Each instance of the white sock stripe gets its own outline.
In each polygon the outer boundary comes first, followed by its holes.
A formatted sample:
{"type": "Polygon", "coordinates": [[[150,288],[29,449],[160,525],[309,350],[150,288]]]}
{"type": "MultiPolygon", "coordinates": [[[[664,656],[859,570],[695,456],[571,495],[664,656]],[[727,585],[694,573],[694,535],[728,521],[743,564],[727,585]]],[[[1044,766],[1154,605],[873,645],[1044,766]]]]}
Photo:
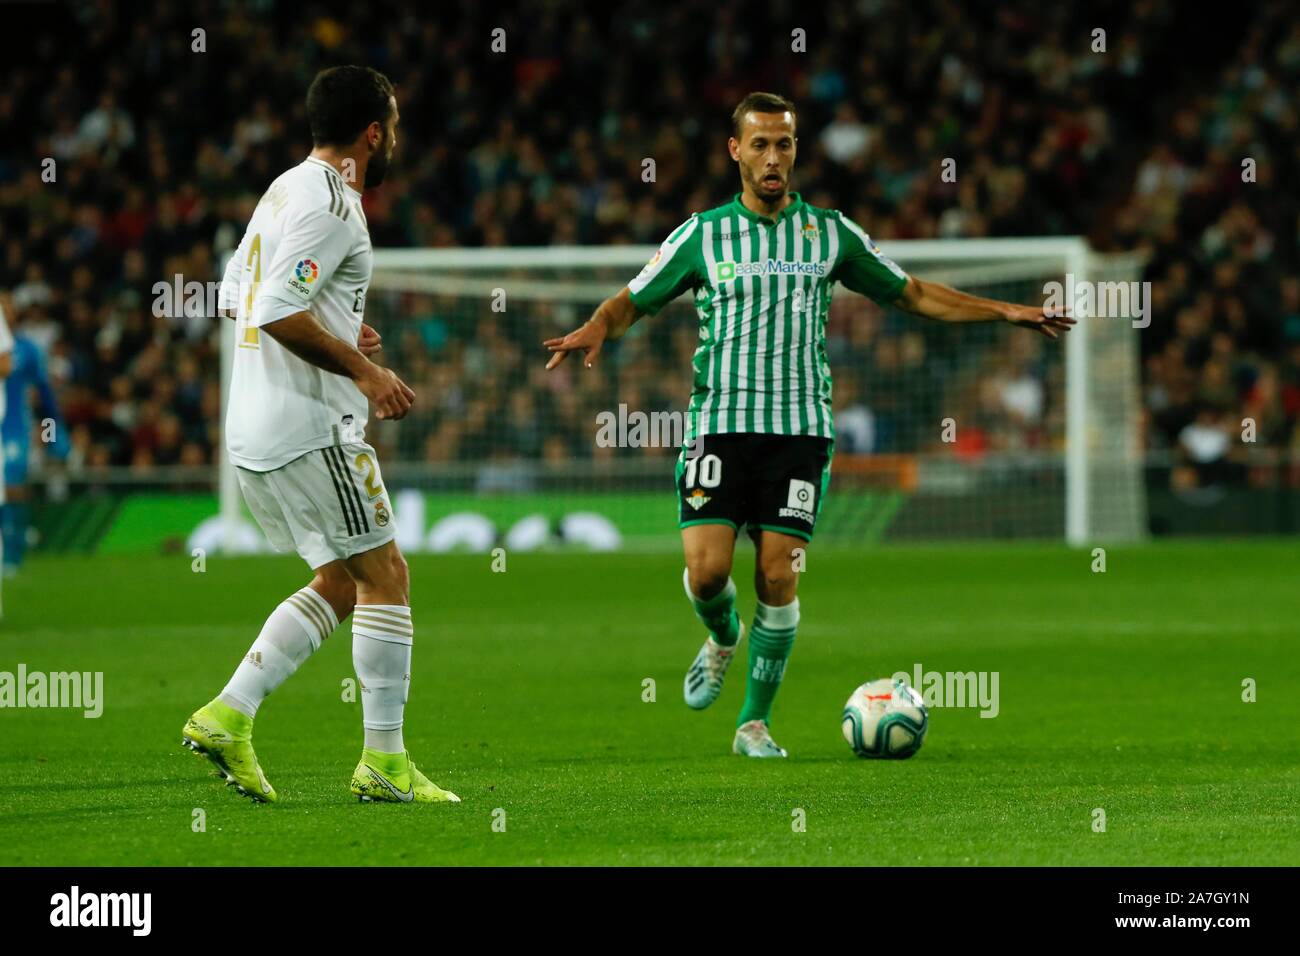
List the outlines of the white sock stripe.
{"type": "Polygon", "coordinates": [[[359,616],[395,626],[409,628],[413,625],[409,611],[404,615],[397,614],[383,610],[379,610],[375,605],[357,605],[354,610],[354,616],[359,616]]]}
{"type": "Polygon", "coordinates": [[[353,630],[354,637],[362,637],[386,643],[413,646],[413,635],[380,629],[354,621],[353,630]]]}
{"type": "Polygon", "coordinates": [[[797,598],[789,604],[782,606],[770,606],[758,601],[755,618],[756,624],[770,630],[794,630],[797,626],[799,619],[799,602],[797,598]]]}
{"type": "Polygon", "coordinates": [[[375,618],[369,618],[359,614],[352,618],[352,630],[356,631],[359,627],[369,631],[376,631],[382,633],[398,633],[408,638],[416,634],[409,626],[403,627],[398,624],[392,624],[384,620],[379,620],[375,618]]]}
{"type": "Polygon", "coordinates": [[[321,611],[328,628],[326,632],[326,636],[338,626],[339,620],[333,608],[328,601],[313,588],[308,586],[295,593],[303,596],[321,611]]]}
{"type": "Polygon", "coordinates": [[[404,626],[380,619],[364,616],[356,616],[353,622],[354,631],[358,626],[378,632],[397,634],[409,637],[413,635],[413,630],[409,624],[404,626]]]}
{"type": "Polygon", "coordinates": [[[359,626],[380,632],[398,634],[409,636],[413,636],[413,629],[409,623],[403,625],[365,615],[354,615],[353,626],[354,630],[359,626]]]}
{"type": "Polygon", "coordinates": [[[382,612],[386,612],[402,618],[410,618],[411,614],[411,607],[404,605],[390,605],[368,604],[366,605],[358,605],[358,609],[382,612]]]}
{"type": "Polygon", "coordinates": [[[319,613],[319,609],[311,605],[295,594],[286,599],[281,605],[303,628],[312,642],[314,649],[318,649],[320,645],[332,630],[326,630],[326,622],[319,613]]]}

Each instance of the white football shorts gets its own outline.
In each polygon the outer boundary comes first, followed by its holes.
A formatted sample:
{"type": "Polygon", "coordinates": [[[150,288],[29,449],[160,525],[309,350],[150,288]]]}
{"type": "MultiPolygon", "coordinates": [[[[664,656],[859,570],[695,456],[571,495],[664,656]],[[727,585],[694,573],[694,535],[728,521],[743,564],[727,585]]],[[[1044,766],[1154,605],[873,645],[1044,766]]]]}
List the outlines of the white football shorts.
{"type": "Polygon", "coordinates": [[[395,537],[395,521],[391,502],[383,484],[375,449],[365,442],[352,442],[314,450],[273,471],[259,472],[236,467],[239,483],[248,507],[276,551],[296,551],[313,569],[382,546],[395,537]]]}

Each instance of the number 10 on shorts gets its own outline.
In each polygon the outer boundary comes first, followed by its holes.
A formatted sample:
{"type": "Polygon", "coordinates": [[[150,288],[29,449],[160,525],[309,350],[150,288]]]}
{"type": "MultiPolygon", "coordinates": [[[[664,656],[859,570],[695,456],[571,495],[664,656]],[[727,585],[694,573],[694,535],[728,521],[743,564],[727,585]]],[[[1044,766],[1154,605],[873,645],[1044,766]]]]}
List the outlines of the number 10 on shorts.
{"type": "Polygon", "coordinates": [[[718,456],[710,454],[699,458],[689,457],[686,461],[684,478],[686,487],[696,485],[698,471],[698,486],[708,488],[716,488],[720,483],[722,462],[718,456]]]}

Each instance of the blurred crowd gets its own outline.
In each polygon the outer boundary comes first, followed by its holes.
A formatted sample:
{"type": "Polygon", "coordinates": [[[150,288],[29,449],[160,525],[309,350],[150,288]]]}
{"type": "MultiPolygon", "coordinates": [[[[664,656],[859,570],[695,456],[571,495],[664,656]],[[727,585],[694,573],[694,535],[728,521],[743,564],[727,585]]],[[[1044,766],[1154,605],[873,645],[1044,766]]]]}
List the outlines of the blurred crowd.
{"type": "MultiPolygon", "coordinates": [[[[750,89],[782,91],[800,106],[796,186],[810,202],[846,211],[888,251],[889,239],[1083,234],[1102,250],[1146,252],[1154,321],[1141,335],[1144,440],[1175,463],[1174,480],[1195,486],[1247,468],[1251,448],[1300,448],[1300,212],[1296,89],[1300,88],[1300,22],[1289,3],[1240,3],[1212,25],[1173,0],[1073,5],[865,0],[817,9],[785,0],[754,7],[730,0],[642,5],[535,4],[339,5],[159,1],[148,5],[71,2],[11,58],[0,94],[0,125],[24,133],[0,143],[0,289],[9,291],[9,322],[44,352],[70,439],[69,467],[203,465],[220,456],[218,331],[211,316],[155,317],[155,282],[214,280],[268,182],[310,151],[304,92],[318,68],[350,61],[374,65],[396,82],[402,116],[396,165],[387,183],[364,198],[375,247],[657,243],[690,212],[724,202],[739,186],[725,147],[730,109],[750,89]],[[655,181],[642,181],[643,158],[655,158],[655,181]],[[492,50],[493,29],[504,29],[505,52],[492,50]],[[955,182],[941,175],[943,159],[955,160],[955,182]]],[[[434,462],[535,457],[558,461],[604,455],[592,439],[597,409],[684,407],[696,333],[681,302],[594,373],[544,376],[539,341],[582,320],[577,308],[534,304],[501,318],[475,302],[396,292],[369,298],[393,362],[424,397],[411,423],[382,437],[401,458],[434,462]]],[[[978,427],[962,434],[961,453],[1044,448],[1061,441],[1059,353],[1028,336],[936,340],[933,328],[841,293],[828,330],[843,449],[910,452],[937,444],[944,409],[975,409],[978,427]]]]}

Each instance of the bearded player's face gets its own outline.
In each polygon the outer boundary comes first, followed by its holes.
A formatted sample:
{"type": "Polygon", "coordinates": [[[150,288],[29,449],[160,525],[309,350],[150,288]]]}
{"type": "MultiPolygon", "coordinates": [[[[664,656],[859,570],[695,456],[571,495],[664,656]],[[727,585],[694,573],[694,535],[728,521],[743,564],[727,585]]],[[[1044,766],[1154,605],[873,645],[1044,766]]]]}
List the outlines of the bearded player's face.
{"type": "Polygon", "coordinates": [[[399,117],[394,99],[391,103],[392,107],[389,120],[382,130],[379,140],[372,148],[364,179],[364,187],[371,188],[380,185],[384,180],[390,167],[393,153],[396,143],[396,127],[399,117]]]}
{"type": "Polygon", "coordinates": [[[795,118],[789,111],[777,113],[748,112],[743,119],[740,139],[733,136],[728,142],[732,157],[738,164],[743,183],[757,196],[766,202],[779,201],[789,189],[791,173],[796,155],[795,118]]]}

